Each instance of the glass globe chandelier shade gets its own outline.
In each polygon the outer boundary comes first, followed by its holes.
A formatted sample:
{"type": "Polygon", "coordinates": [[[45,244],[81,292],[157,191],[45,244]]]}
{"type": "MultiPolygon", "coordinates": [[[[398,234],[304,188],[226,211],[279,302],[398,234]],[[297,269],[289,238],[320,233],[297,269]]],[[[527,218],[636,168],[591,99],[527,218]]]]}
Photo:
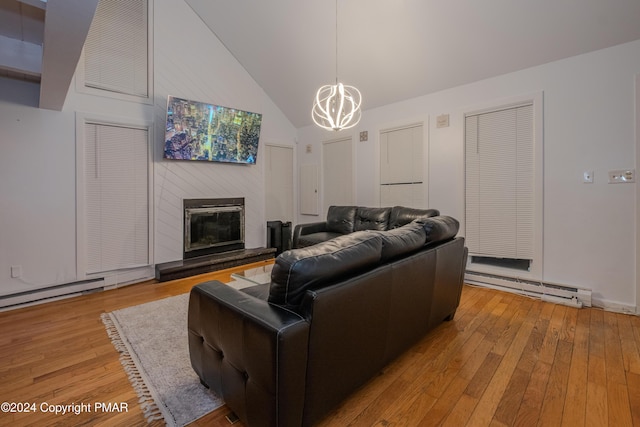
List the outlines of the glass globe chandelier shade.
{"type": "Polygon", "coordinates": [[[338,1],[336,0],[335,11],[336,15],[335,22],[335,51],[336,85],[323,85],[316,93],[312,110],[312,117],[314,122],[320,127],[324,129],[338,131],[351,128],[357,125],[361,117],[361,93],[357,88],[339,83],[338,78],[338,1]]]}
{"type": "Polygon", "coordinates": [[[335,85],[327,85],[323,86],[317,91],[312,111],[312,117],[316,125],[327,130],[331,130],[338,131],[351,128],[357,125],[361,117],[361,94],[357,88],[337,82],[335,85]]]}

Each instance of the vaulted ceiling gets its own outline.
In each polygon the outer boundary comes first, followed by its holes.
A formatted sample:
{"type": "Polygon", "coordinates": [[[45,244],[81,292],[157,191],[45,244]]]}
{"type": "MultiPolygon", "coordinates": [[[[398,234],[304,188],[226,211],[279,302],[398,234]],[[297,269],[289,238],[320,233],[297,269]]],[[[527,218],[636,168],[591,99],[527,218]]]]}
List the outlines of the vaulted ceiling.
{"type": "MultiPolygon", "coordinates": [[[[336,82],[336,14],[338,21],[338,78],[345,83],[361,89],[365,110],[568,57],[640,39],[640,0],[445,0],[340,0],[336,1],[316,0],[185,0],[297,128],[311,123],[310,109],[315,92],[319,86],[336,82]]],[[[40,107],[61,109],[84,43],[98,0],[0,0],[0,75],[41,82],[40,107]]]]}
{"type": "MultiPolygon", "coordinates": [[[[640,0],[338,0],[338,76],[343,83],[356,86],[362,93],[365,110],[564,58],[640,39],[640,0]]],[[[335,44],[336,0],[278,0],[262,1],[240,0],[185,0],[194,10],[292,122],[297,128],[311,124],[311,107],[316,90],[322,85],[335,83],[335,44]]]]}

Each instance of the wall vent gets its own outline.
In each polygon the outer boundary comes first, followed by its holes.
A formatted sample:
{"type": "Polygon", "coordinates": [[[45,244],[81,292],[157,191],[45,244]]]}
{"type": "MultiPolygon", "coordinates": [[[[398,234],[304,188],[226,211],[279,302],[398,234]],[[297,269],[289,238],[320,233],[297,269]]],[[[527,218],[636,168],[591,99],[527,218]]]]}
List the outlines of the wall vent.
{"type": "Polygon", "coordinates": [[[512,292],[534,297],[538,297],[545,301],[557,303],[579,308],[592,306],[591,296],[592,290],[548,282],[536,281],[527,279],[475,272],[469,271],[465,271],[465,282],[474,285],[478,285],[505,291],[512,292]]]}

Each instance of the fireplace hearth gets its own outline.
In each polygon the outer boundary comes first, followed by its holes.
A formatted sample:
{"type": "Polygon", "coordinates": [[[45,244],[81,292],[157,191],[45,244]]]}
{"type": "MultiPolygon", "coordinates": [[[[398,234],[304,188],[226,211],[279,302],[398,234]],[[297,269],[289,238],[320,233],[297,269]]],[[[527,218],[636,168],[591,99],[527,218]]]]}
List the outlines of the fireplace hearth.
{"type": "Polygon", "coordinates": [[[164,263],[156,264],[155,273],[157,281],[163,282],[257,262],[274,259],[276,248],[245,248],[245,211],[244,198],[223,198],[221,199],[187,199],[183,200],[184,214],[184,232],[183,259],[164,263]]]}

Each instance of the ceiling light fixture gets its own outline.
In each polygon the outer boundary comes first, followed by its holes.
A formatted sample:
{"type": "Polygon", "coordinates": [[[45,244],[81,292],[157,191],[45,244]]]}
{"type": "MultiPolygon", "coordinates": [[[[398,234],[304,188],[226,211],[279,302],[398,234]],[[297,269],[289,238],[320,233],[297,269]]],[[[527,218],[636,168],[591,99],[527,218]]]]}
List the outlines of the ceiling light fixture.
{"type": "Polygon", "coordinates": [[[314,121],[318,126],[327,130],[331,130],[338,131],[351,128],[359,123],[361,116],[361,93],[357,88],[339,83],[338,78],[338,6],[336,1],[336,59],[335,63],[336,67],[336,85],[325,85],[319,88],[316,94],[312,111],[312,117],[314,121]]]}

